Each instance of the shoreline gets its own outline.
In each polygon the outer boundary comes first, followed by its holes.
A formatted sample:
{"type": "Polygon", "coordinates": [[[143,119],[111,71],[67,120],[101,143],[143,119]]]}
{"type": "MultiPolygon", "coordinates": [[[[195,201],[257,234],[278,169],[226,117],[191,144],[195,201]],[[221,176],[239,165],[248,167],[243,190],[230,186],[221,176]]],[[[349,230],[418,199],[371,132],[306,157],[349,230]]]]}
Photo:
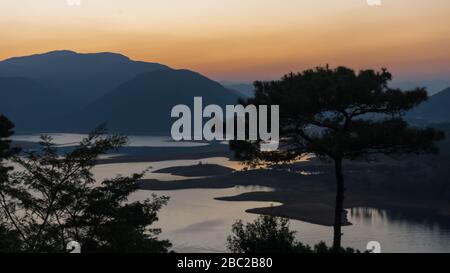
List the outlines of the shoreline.
{"type": "MultiPolygon", "coordinates": [[[[223,172],[216,176],[201,178],[189,178],[179,181],[161,181],[154,179],[143,179],[140,184],[140,190],[170,190],[193,189],[207,189],[228,188],[238,186],[263,186],[275,189],[269,192],[251,192],[233,196],[221,196],[214,198],[215,200],[240,202],[238,201],[273,202],[279,203],[283,205],[272,207],[254,208],[246,210],[246,212],[256,214],[264,214],[284,217],[324,226],[332,226],[334,222],[335,187],[333,177],[328,174],[305,175],[291,171],[279,170],[259,169],[244,171],[236,171],[230,168],[205,165],[174,167],[158,170],[159,173],[169,173],[175,175],[191,175],[201,173],[202,169],[211,169],[218,168],[223,172]]],[[[363,193],[350,191],[346,194],[344,208],[349,209],[359,207],[367,207],[405,213],[413,211],[422,216],[417,220],[423,220],[428,217],[440,219],[450,224],[450,202],[412,198],[386,193],[382,193],[376,191],[363,193]]],[[[345,212],[342,225],[351,225],[345,212]]],[[[307,169],[315,169],[314,162],[306,162],[307,169]]]]}
{"type": "MultiPolygon", "coordinates": [[[[312,159],[295,163],[279,169],[252,169],[243,171],[244,167],[237,161],[230,161],[229,167],[218,164],[202,164],[165,168],[154,170],[154,174],[170,174],[186,178],[182,180],[166,181],[151,179],[144,179],[140,181],[140,190],[216,189],[240,186],[261,186],[273,188],[273,192],[251,192],[235,196],[218,197],[214,200],[227,201],[263,201],[281,203],[281,206],[249,209],[245,212],[256,214],[266,214],[280,216],[326,226],[332,226],[334,218],[335,184],[330,165],[316,160],[312,159]]],[[[348,189],[344,206],[346,210],[355,207],[369,207],[399,211],[420,211],[424,218],[430,215],[450,222],[450,203],[431,199],[410,198],[400,195],[391,194],[389,190],[382,191],[372,190],[379,182],[387,178],[379,177],[384,171],[388,179],[403,179],[406,172],[413,184],[410,188],[407,182],[407,191],[415,185],[421,195],[421,187],[427,184],[426,181],[415,182],[415,176],[425,177],[434,174],[429,172],[430,166],[440,165],[440,174],[435,176],[444,177],[441,170],[448,171],[446,165],[450,161],[442,157],[439,161],[429,160],[425,157],[416,159],[410,162],[385,159],[376,163],[359,162],[345,163],[346,173],[358,173],[355,177],[349,176],[346,182],[348,189]],[[425,170],[418,175],[410,174],[411,170],[425,170]],[[366,183],[371,179],[376,181],[373,183],[366,183]],[[421,159],[425,164],[420,163],[421,159]]],[[[196,147],[125,147],[120,149],[115,153],[110,153],[96,162],[101,165],[108,164],[133,163],[148,163],[173,160],[199,160],[199,163],[206,158],[221,157],[230,159],[232,154],[227,145],[219,143],[212,143],[206,146],[196,147]]],[[[27,142],[15,142],[25,148],[32,149],[36,147],[37,143],[27,142]]],[[[61,147],[61,152],[69,151],[72,147],[61,147]]],[[[343,221],[344,225],[350,225],[346,217],[343,221]]]]}

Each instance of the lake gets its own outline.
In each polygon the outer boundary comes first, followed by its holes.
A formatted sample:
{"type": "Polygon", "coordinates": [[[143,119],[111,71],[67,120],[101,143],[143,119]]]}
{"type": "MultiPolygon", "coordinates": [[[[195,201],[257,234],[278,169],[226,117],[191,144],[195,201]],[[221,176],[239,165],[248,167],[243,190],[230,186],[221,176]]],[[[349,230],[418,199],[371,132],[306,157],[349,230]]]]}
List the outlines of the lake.
{"type": "MultiPolygon", "coordinates": [[[[270,190],[266,188],[256,187],[252,188],[242,187],[236,187],[231,189],[195,189],[171,191],[154,191],[159,195],[165,195],[171,197],[168,206],[163,208],[160,214],[160,221],[153,226],[161,228],[163,232],[161,237],[169,239],[173,242],[175,251],[182,252],[226,252],[225,241],[231,230],[231,226],[238,218],[245,222],[252,221],[258,216],[244,212],[246,209],[279,204],[266,202],[231,202],[214,200],[214,197],[234,195],[250,191],[270,190]]],[[[438,223],[430,224],[412,222],[407,219],[393,219],[386,216],[386,211],[369,208],[354,208],[349,210],[349,220],[353,225],[343,227],[343,245],[365,251],[366,245],[369,241],[379,241],[384,252],[450,252],[450,228],[441,228],[438,223]]],[[[297,231],[297,239],[304,243],[313,244],[324,241],[331,246],[332,240],[332,228],[295,220],[291,220],[290,228],[297,231]]],[[[149,196],[149,192],[141,191],[135,194],[143,199],[149,196]]]]}
{"type": "MultiPolygon", "coordinates": [[[[143,200],[149,197],[154,193],[171,197],[167,206],[163,208],[159,215],[160,219],[154,226],[162,229],[161,238],[170,239],[174,246],[173,250],[180,252],[226,252],[226,239],[231,231],[231,226],[238,218],[245,222],[253,221],[258,215],[246,213],[247,209],[279,205],[278,203],[264,202],[231,202],[214,200],[215,197],[231,196],[252,191],[271,191],[271,188],[255,186],[253,187],[237,187],[225,189],[193,189],[169,191],[139,191],[132,195],[129,201],[143,200]]],[[[343,227],[343,245],[361,250],[365,250],[368,241],[379,241],[383,252],[450,252],[450,223],[448,219],[430,219],[429,214],[426,222],[419,212],[411,213],[382,210],[371,208],[353,208],[348,210],[348,217],[352,225],[343,227]]],[[[120,174],[127,175],[152,167],[146,178],[164,180],[182,180],[187,178],[168,174],[152,173],[156,170],[169,167],[195,165],[201,162],[207,164],[217,164],[237,169],[243,167],[225,157],[210,157],[206,154],[204,159],[188,160],[169,160],[150,162],[138,162],[106,164],[96,166],[93,171],[95,176],[99,181],[106,178],[110,178],[120,174]]],[[[330,245],[332,241],[332,228],[299,221],[291,220],[291,228],[296,231],[298,240],[304,243],[313,244],[323,241],[330,245]]],[[[168,137],[159,137],[131,136],[129,145],[133,147],[204,147],[208,143],[172,142],[168,137]]],[[[80,140],[84,135],[72,134],[52,134],[56,143],[63,147],[67,147],[80,140]]],[[[13,138],[17,141],[24,141],[35,142],[39,139],[38,135],[18,135],[13,138]]]]}
{"type": "MultiPolygon", "coordinates": [[[[253,186],[255,187],[237,187],[225,189],[195,189],[164,191],[139,191],[131,197],[131,201],[147,199],[153,193],[171,197],[167,206],[163,208],[160,214],[160,221],[153,226],[163,229],[161,238],[170,239],[174,245],[174,250],[178,252],[226,252],[226,238],[230,234],[232,225],[238,218],[246,222],[255,220],[257,215],[246,213],[246,209],[280,205],[273,202],[232,202],[215,200],[214,197],[232,196],[251,191],[269,191],[273,189],[265,187],[253,186]]],[[[348,210],[348,218],[352,225],[344,227],[343,245],[365,251],[366,245],[369,241],[379,241],[384,252],[450,252],[450,223],[443,223],[439,220],[426,222],[401,212],[393,213],[389,211],[372,208],[353,208],[348,210]]],[[[199,160],[175,160],[171,161],[107,164],[97,166],[94,171],[97,179],[101,179],[114,176],[118,174],[130,174],[152,166],[152,171],[162,168],[178,166],[186,166],[198,164],[199,160]]],[[[313,244],[324,241],[331,246],[333,232],[332,228],[295,220],[291,220],[291,228],[297,232],[297,239],[304,243],[313,244]]],[[[200,160],[206,164],[218,164],[230,167],[236,167],[236,163],[224,158],[205,158],[200,160]]],[[[164,180],[182,180],[187,178],[166,174],[149,172],[145,178],[164,180]]]]}
{"type": "MultiPolygon", "coordinates": [[[[209,143],[180,141],[178,142],[173,141],[170,137],[164,136],[128,136],[128,147],[199,147],[208,145],[209,143]]],[[[74,145],[87,136],[86,134],[64,133],[44,133],[40,134],[20,134],[14,135],[10,138],[14,141],[39,142],[42,134],[52,137],[53,141],[57,146],[61,147],[65,147],[74,145]]]]}

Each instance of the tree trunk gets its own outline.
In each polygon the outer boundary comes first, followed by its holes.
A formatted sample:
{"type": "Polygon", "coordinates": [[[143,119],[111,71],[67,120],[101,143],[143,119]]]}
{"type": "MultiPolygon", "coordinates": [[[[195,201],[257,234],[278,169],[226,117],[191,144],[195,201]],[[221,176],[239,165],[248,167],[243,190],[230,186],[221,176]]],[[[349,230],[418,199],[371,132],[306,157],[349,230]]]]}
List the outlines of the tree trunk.
{"type": "Polygon", "coordinates": [[[345,188],[344,187],[344,180],[342,166],[342,158],[335,158],[335,171],[337,186],[336,195],[335,212],[334,227],[333,250],[336,254],[341,251],[341,238],[343,234],[341,230],[342,224],[343,209],[344,195],[345,188]]]}

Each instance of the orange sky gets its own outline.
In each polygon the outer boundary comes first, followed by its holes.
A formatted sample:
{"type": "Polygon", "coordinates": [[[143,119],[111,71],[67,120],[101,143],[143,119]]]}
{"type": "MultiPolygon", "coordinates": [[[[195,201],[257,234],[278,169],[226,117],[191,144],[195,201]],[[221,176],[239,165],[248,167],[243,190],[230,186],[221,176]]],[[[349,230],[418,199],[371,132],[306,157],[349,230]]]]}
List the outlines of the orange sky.
{"type": "Polygon", "coordinates": [[[134,59],[164,63],[175,68],[186,68],[198,71],[212,78],[220,80],[245,81],[276,78],[287,72],[324,64],[350,66],[356,68],[373,68],[388,67],[399,79],[450,79],[450,0],[382,0],[382,5],[378,7],[369,6],[365,0],[81,0],[81,6],[68,6],[65,0],[0,0],[0,59],[60,49],[68,49],[80,52],[108,51],[121,53],[134,59]]]}

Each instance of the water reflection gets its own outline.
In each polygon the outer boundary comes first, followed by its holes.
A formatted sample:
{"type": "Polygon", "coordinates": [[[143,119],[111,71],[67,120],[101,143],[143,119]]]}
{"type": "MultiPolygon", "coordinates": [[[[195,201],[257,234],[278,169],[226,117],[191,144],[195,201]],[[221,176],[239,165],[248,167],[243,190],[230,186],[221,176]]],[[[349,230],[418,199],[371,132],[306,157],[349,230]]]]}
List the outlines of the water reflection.
{"type": "MultiPolygon", "coordinates": [[[[162,136],[128,136],[128,147],[200,147],[210,145],[205,142],[184,141],[174,142],[170,137],[162,136]]],[[[67,147],[77,145],[81,140],[87,136],[86,134],[77,134],[55,133],[50,133],[46,134],[45,133],[41,134],[32,134],[15,135],[10,138],[14,141],[20,141],[31,142],[36,143],[40,141],[41,135],[47,135],[52,137],[55,144],[56,144],[60,147],[67,147]]]]}
{"type": "Polygon", "coordinates": [[[348,215],[350,221],[354,225],[344,228],[344,243],[354,246],[358,244],[358,241],[380,241],[383,252],[450,252],[450,224],[449,220],[431,214],[419,209],[412,210],[390,209],[364,208],[359,207],[350,209],[348,215]]]}
{"type": "MultiPolygon", "coordinates": [[[[166,195],[171,197],[169,204],[161,211],[160,220],[155,226],[162,228],[163,232],[162,237],[169,239],[174,243],[174,250],[180,252],[226,252],[226,237],[231,233],[231,226],[237,219],[241,219],[245,222],[253,221],[258,215],[246,213],[246,209],[271,206],[279,204],[270,202],[231,202],[214,200],[215,197],[232,196],[248,192],[273,190],[269,188],[254,186],[252,187],[237,187],[226,189],[193,189],[169,191],[154,191],[159,195],[166,195]]],[[[352,225],[344,227],[343,245],[364,251],[368,241],[377,241],[381,243],[383,252],[450,252],[450,224],[419,209],[413,211],[387,210],[372,208],[354,208],[348,210],[348,217],[352,225]]],[[[126,174],[139,171],[150,165],[157,169],[165,167],[194,165],[198,164],[198,160],[175,160],[158,162],[109,164],[97,166],[94,172],[98,179],[109,177],[114,174],[126,174]]],[[[298,240],[311,245],[323,241],[330,245],[332,244],[332,228],[299,221],[291,220],[291,228],[297,231],[298,240]]],[[[230,161],[226,158],[208,158],[200,160],[205,163],[216,164],[232,167],[236,163],[230,161]]],[[[182,177],[175,177],[170,174],[150,173],[146,177],[164,180],[185,179],[182,177]]],[[[142,200],[149,197],[154,192],[140,191],[130,198],[136,200],[142,200]]]]}
{"type": "MultiPolygon", "coordinates": [[[[271,188],[255,186],[251,187],[237,187],[225,189],[193,189],[170,191],[154,191],[159,195],[166,195],[171,197],[169,204],[161,210],[160,219],[155,226],[163,229],[162,238],[170,239],[174,244],[174,250],[180,252],[226,252],[226,237],[231,233],[231,226],[237,219],[241,219],[245,222],[253,221],[258,215],[246,213],[246,209],[280,205],[272,202],[231,202],[214,200],[215,197],[231,196],[254,191],[271,191],[271,188]]],[[[348,218],[352,225],[344,227],[343,245],[364,250],[368,241],[380,241],[383,252],[450,252],[450,221],[442,217],[438,217],[423,209],[416,208],[412,210],[365,208],[353,208],[348,210],[348,218]]],[[[224,157],[215,157],[196,160],[176,160],[152,162],[136,162],[98,165],[93,170],[96,179],[100,181],[106,178],[114,177],[119,174],[126,175],[139,172],[151,167],[155,170],[168,167],[196,165],[200,162],[207,164],[217,164],[238,170],[244,167],[224,157]]],[[[290,227],[297,232],[297,238],[304,243],[313,244],[323,241],[331,245],[332,241],[332,228],[293,220],[290,227]]],[[[131,145],[141,146],[156,147],[163,145],[173,145],[167,138],[159,137],[130,137],[131,145]]],[[[60,134],[53,134],[57,143],[63,146],[78,141],[83,135],[60,134]]],[[[170,174],[149,172],[145,178],[163,180],[181,180],[186,178],[170,174]]],[[[129,200],[143,200],[151,196],[153,192],[147,191],[138,191],[129,200]]],[[[14,139],[19,141],[37,141],[39,136],[35,135],[15,136],[14,139]]],[[[187,143],[191,145],[199,145],[199,143],[187,143]]]]}
{"type": "Polygon", "coordinates": [[[216,164],[238,170],[243,168],[244,166],[235,161],[231,161],[230,159],[223,157],[213,157],[211,158],[206,158],[195,160],[171,160],[147,162],[129,162],[121,163],[103,164],[95,166],[93,170],[94,176],[97,181],[101,181],[108,178],[112,178],[118,175],[126,176],[135,173],[139,173],[147,169],[150,169],[143,178],[150,179],[157,179],[163,181],[182,180],[195,178],[193,177],[188,177],[178,176],[168,173],[155,173],[155,171],[160,169],[181,166],[190,166],[197,165],[201,162],[203,164],[216,164]]]}
{"type": "MultiPolygon", "coordinates": [[[[231,226],[238,219],[242,219],[245,221],[252,221],[258,216],[244,212],[247,208],[262,207],[280,204],[271,202],[228,202],[215,200],[214,198],[220,196],[231,196],[253,191],[269,191],[273,189],[262,187],[235,187],[226,189],[195,189],[168,191],[154,191],[158,196],[165,195],[171,198],[167,206],[162,209],[159,215],[159,220],[154,226],[162,228],[161,238],[166,238],[172,241],[174,245],[174,250],[178,252],[226,252],[226,238],[231,232],[231,226]]],[[[150,192],[146,191],[139,191],[132,196],[132,200],[141,200],[149,197],[150,192]]]]}

